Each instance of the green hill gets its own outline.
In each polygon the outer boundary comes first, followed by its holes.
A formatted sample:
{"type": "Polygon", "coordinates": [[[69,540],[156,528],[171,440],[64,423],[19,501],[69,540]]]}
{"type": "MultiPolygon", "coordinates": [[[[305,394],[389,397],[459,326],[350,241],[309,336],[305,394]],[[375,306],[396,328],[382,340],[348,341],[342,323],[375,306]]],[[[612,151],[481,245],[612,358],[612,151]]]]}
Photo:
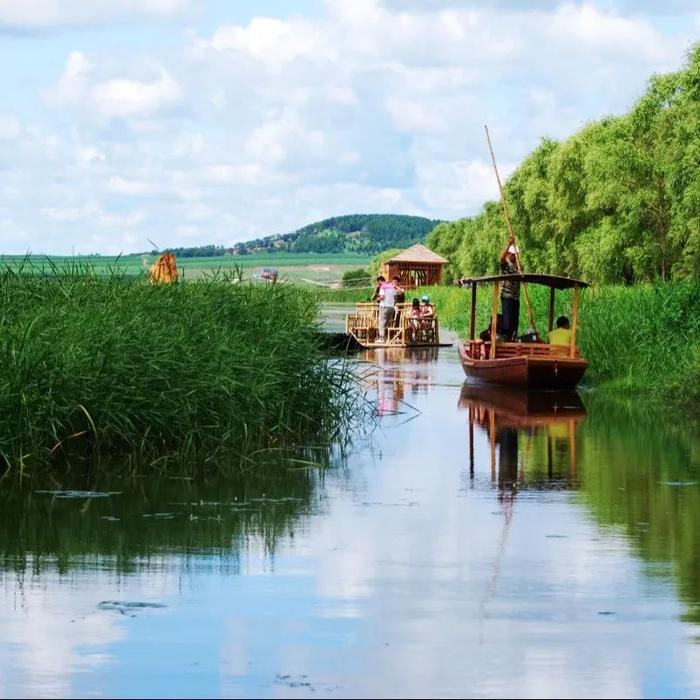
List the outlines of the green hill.
{"type": "MultiPolygon", "coordinates": [[[[522,250],[525,269],[578,276],[593,282],[630,283],[675,278],[700,279],[700,44],[691,49],[685,67],[677,72],[652,77],[645,93],[626,115],[606,117],[590,124],[563,142],[546,139],[511,175],[505,187],[514,230],[522,250]]],[[[494,273],[499,251],[506,241],[506,228],[500,204],[490,201],[477,216],[439,225],[426,241],[428,246],[452,261],[448,276],[494,273]]]]}
{"type": "Polygon", "coordinates": [[[299,253],[347,253],[374,254],[390,247],[405,247],[424,240],[429,232],[440,222],[421,217],[386,214],[356,214],[329,218],[322,221],[310,224],[291,233],[274,235],[234,245],[234,252],[241,254],[280,251],[299,253]]]}
{"type": "MultiPolygon", "coordinates": [[[[334,217],[308,225],[291,233],[277,234],[258,239],[234,244],[231,248],[212,245],[181,248],[169,248],[178,258],[222,256],[228,254],[241,255],[275,253],[279,252],[292,253],[334,254],[341,253],[370,256],[389,248],[403,248],[425,240],[428,234],[441,221],[413,216],[386,214],[356,214],[334,217]]],[[[151,251],[154,255],[159,251],[151,251]]]]}

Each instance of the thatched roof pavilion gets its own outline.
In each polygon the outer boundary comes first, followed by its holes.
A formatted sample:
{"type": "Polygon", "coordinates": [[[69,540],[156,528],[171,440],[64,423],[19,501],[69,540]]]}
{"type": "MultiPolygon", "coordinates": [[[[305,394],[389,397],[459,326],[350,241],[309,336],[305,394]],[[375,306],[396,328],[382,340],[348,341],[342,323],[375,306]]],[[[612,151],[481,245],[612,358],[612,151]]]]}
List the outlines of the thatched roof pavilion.
{"type": "Polygon", "coordinates": [[[448,263],[446,259],[435,253],[422,244],[419,243],[403,251],[385,262],[382,267],[382,274],[388,279],[398,275],[402,286],[406,288],[414,288],[420,286],[440,284],[442,280],[442,273],[444,265],[448,263]]]}

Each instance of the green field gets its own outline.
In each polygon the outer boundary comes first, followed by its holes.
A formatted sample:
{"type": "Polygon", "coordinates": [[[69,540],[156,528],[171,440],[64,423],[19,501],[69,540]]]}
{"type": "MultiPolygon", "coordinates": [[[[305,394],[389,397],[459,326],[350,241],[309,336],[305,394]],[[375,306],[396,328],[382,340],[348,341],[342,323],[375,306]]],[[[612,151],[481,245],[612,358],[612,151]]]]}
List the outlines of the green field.
{"type": "MultiPolygon", "coordinates": [[[[255,255],[178,258],[177,264],[185,280],[198,278],[219,270],[234,271],[239,267],[243,272],[244,278],[253,279],[258,275],[263,267],[271,267],[278,270],[280,280],[309,285],[329,285],[339,281],[345,271],[368,266],[369,256],[346,254],[300,254],[280,253],[255,255]]],[[[62,271],[73,268],[90,268],[99,273],[115,270],[128,274],[143,274],[157,257],[147,254],[142,255],[108,256],[0,256],[0,266],[7,265],[15,269],[35,270],[49,272],[57,268],[62,271]]]]}

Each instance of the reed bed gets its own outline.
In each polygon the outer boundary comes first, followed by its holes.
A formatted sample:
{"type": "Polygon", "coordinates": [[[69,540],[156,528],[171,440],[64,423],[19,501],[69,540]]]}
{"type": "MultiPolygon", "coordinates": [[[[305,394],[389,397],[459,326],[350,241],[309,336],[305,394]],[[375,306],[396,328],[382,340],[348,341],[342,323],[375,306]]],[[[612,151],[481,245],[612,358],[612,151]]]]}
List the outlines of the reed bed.
{"type": "Polygon", "coordinates": [[[224,275],[179,285],[155,285],[113,274],[99,276],[88,268],[54,269],[37,275],[32,269],[18,270],[0,268],[0,458],[8,469],[23,469],[78,456],[94,460],[119,458],[133,464],[204,463],[243,457],[258,451],[295,444],[320,435],[332,437],[350,417],[353,409],[352,377],[342,365],[329,362],[317,347],[317,303],[303,290],[287,286],[256,286],[241,284],[224,275]]]}

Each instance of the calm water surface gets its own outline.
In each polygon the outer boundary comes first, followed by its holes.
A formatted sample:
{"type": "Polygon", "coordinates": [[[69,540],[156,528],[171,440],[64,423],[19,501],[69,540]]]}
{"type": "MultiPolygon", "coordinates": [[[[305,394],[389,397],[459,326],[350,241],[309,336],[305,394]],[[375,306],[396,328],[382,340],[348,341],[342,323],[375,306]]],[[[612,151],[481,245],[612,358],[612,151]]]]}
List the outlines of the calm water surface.
{"type": "Polygon", "coordinates": [[[5,484],[0,497],[0,696],[260,696],[271,697],[366,696],[697,696],[700,692],[700,441],[682,416],[660,417],[641,407],[616,407],[587,392],[544,398],[465,388],[455,348],[376,352],[360,356],[363,382],[380,415],[377,431],[348,450],[312,450],[296,461],[266,464],[233,479],[62,477],[49,481],[5,484]]]}

